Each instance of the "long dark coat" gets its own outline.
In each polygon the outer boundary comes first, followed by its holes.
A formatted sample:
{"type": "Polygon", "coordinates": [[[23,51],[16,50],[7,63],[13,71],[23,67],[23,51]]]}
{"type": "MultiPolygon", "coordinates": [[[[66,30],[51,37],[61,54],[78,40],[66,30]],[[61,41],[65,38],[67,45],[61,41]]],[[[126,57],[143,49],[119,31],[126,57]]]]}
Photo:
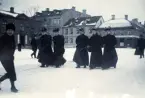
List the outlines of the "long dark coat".
{"type": "Polygon", "coordinates": [[[66,61],[63,56],[64,52],[65,52],[64,45],[64,36],[62,35],[57,35],[53,37],[54,49],[54,56],[55,58],[54,65],[64,65],[64,64],[66,61]]]}
{"type": "Polygon", "coordinates": [[[35,38],[32,38],[31,42],[32,50],[35,51],[37,50],[37,42],[35,38]]]}
{"type": "Polygon", "coordinates": [[[73,61],[76,62],[77,65],[81,66],[84,65],[82,66],[87,65],[89,65],[89,61],[88,50],[87,48],[89,40],[87,36],[83,34],[81,35],[79,35],[76,39],[76,46],[77,44],[76,49],[73,59],[73,61]]]}
{"type": "Polygon", "coordinates": [[[116,69],[116,66],[118,59],[117,53],[115,47],[116,43],[117,45],[117,40],[114,35],[111,35],[110,34],[106,35],[103,39],[104,39],[104,50],[103,59],[103,63],[102,68],[106,69],[105,68],[115,67],[116,69]]]}
{"type": "Polygon", "coordinates": [[[3,66],[7,73],[5,75],[6,78],[10,78],[11,81],[16,81],[16,76],[14,64],[14,53],[16,48],[14,35],[10,36],[5,33],[4,35],[0,37],[0,60],[3,66]]]}
{"type": "Polygon", "coordinates": [[[145,39],[141,38],[139,38],[137,42],[137,47],[135,48],[138,48],[138,54],[140,55],[144,55],[145,42],[145,39]]]}
{"type": "Polygon", "coordinates": [[[40,51],[39,49],[40,53],[39,60],[40,63],[48,65],[52,65],[53,63],[54,58],[53,57],[53,53],[51,45],[52,45],[52,37],[49,35],[42,35],[40,39],[40,51]]]}
{"type": "Polygon", "coordinates": [[[89,39],[89,43],[91,55],[90,62],[90,68],[101,67],[102,63],[102,52],[103,38],[97,34],[94,35],[89,39]]]}

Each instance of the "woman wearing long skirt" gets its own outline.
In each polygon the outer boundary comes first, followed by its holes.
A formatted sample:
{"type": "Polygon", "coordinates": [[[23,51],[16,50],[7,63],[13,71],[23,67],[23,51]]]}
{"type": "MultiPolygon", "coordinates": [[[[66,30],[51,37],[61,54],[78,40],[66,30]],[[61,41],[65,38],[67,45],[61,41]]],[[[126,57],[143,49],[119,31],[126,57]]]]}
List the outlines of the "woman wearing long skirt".
{"type": "Polygon", "coordinates": [[[9,79],[11,84],[11,91],[15,93],[18,92],[18,91],[15,86],[14,82],[16,81],[16,74],[14,64],[14,55],[16,47],[15,44],[16,44],[15,41],[14,34],[15,28],[14,24],[10,24],[12,23],[6,25],[6,33],[0,37],[0,60],[2,64],[2,65],[6,71],[6,72],[7,73],[0,78],[0,82],[1,84],[4,80],[9,79]]]}
{"type": "Polygon", "coordinates": [[[115,47],[116,43],[117,45],[117,40],[115,36],[108,31],[108,34],[107,35],[103,37],[104,43],[104,47],[103,62],[102,69],[107,69],[111,67],[112,67],[116,68],[116,66],[118,59],[117,53],[115,47]]]}
{"type": "Polygon", "coordinates": [[[39,49],[40,52],[39,61],[41,64],[40,68],[41,67],[47,67],[53,64],[53,60],[54,60],[53,56],[52,45],[51,47],[52,43],[52,39],[51,34],[50,36],[47,32],[46,34],[46,28],[45,28],[42,30],[43,34],[40,39],[40,51],[39,49]]]}
{"type": "Polygon", "coordinates": [[[52,64],[54,64],[56,68],[58,68],[63,65],[64,65],[64,64],[66,61],[64,57],[63,56],[64,52],[65,54],[64,43],[64,36],[59,34],[59,29],[54,29],[54,31],[52,31],[56,34],[55,35],[53,38],[53,42],[54,48],[53,46],[54,50],[54,63],[52,64]]]}
{"type": "Polygon", "coordinates": [[[91,53],[90,64],[90,69],[93,69],[97,67],[101,67],[102,65],[102,50],[103,40],[101,36],[97,34],[96,29],[93,29],[92,32],[93,34],[89,40],[89,43],[90,49],[89,49],[91,53]]]}
{"type": "Polygon", "coordinates": [[[76,39],[76,50],[74,55],[73,60],[77,65],[76,69],[77,68],[81,68],[79,67],[84,66],[85,69],[87,65],[88,67],[89,63],[88,48],[87,50],[89,40],[87,36],[84,34],[84,30],[82,29],[81,29],[79,30],[80,34],[76,39]]]}

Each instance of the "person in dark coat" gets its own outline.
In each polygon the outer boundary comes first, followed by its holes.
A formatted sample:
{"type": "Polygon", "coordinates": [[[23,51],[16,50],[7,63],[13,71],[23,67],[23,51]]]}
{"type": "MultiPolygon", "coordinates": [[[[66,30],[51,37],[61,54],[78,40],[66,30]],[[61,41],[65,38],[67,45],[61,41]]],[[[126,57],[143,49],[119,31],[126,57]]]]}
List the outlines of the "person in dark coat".
{"type": "Polygon", "coordinates": [[[84,29],[80,29],[79,31],[80,35],[76,38],[76,50],[74,55],[73,60],[77,65],[76,69],[77,68],[80,68],[80,66],[84,66],[85,69],[87,65],[88,67],[89,63],[89,59],[88,52],[87,46],[88,47],[89,38],[84,34],[84,29]]]}
{"type": "Polygon", "coordinates": [[[47,67],[53,64],[53,60],[54,60],[53,56],[52,45],[52,39],[51,35],[50,35],[45,31],[47,31],[46,28],[43,28],[42,31],[43,34],[40,38],[40,54],[39,61],[42,65],[39,67],[45,67],[46,66],[47,67]]]}
{"type": "Polygon", "coordinates": [[[115,47],[116,43],[117,45],[117,40],[115,36],[109,31],[111,30],[107,30],[108,32],[108,34],[107,35],[103,37],[104,43],[104,47],[103,62],[102,69],[107,69],[111,67],[117,68],[116,67],[116,66],[118,59],[117,53],[115,47]]]}
{"type": "Polygon", "coordinates": [[[36,40],[38,51],[37,59],[39,59],[40,55],[40,45],[41,47],[40,42],[41,42],[40,39],[42,35],[41,32],[40,35],[39,33],[37,37],[36,35],[36,40]]]}
{"type": "Polygon", "coordinates": [[[64,36],[59,34],[59,29],[54,29],[54,31],[52,31],[56,34],[55,35],[53,38],[53,42],[54,48],[53,46],[54,52],[54,56],[55,58],[54,61],[55,59],[54,64],[56,67],[57,68],[59,68],[62,64],[63,66],[66,61],[63,56],[64,52],[65,54],[64,43],[64,36]]]}
{"type": "Polygon", "coordinates": [[[140,37],[137,42],[137,47],[139,51],[140,58],[144,58],[144,54],[145,42],[145,38],[144,40],[143,35],[140,35],[140,37]]]}
{"type": "Polygon", "coordinates": [[[36,58],[37,46],[36,38],[34,36],[31,41],[32,50],[33,52],[31,55],[32,58],[34,55],[34,58],[36,58]]]}
{"type": "Polygon", "coordinates": [[[99,35],[97,34],[96,29],[92,29],[92,32],[93,34],[89,40],[89,44],[90,48],[89,46],[90,49],[89,49],[91,53],[90,63],[90,67],[89,65],[90,69],[93,69],[97,67],[101,67],[102,65],[102,52],[103,38],[99,35]]]}
{"type": "Polygon", "coordinates": [[[16,47],[15,39],[14,36],[15,28],[14,24],[10,23],[6,25],[6,33],[2,36],[0,38],[0,60],[2,64],[2,65],[6,71],[6,74],[1,77],[0,79],[0,83],[7,79],[10,79],[11,87],[11,91],[14,92],[18,92],[18,91],[15,86],[15,83],[14,83],[16,80],[16,74],[14,64],[14,55],[16,47]]]}

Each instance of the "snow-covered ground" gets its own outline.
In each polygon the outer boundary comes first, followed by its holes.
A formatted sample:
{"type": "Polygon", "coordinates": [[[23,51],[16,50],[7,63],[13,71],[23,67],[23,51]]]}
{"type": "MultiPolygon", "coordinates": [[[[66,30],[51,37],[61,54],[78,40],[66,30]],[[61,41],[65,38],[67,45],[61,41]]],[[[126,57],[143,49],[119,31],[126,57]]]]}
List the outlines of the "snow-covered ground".
{"type": "MultiPolygon", "coordinates": [[[[76,66],[74,62],[72,62],[72,60],[75,49],[69,48],[67,48],[66,51],[65,55],[64,55],[67,60],[67,62],[64,66],[64,67],[58,69],[49,67],[50,68],[39,68],[40,64],[38,63],[36,59],[31,59],[30,55],[32,51],[26,49],[21,52],[16,52],[15,55],[15,61],[17,76],[18,79],[16,83],[18,88],[20,92],[16,94],[11,93],[9,87],[10,89],[10,85],[8,80],[4,81],[1,85],[2,87],[2,91],[0,91],[0,98],[145,98],[145,59],[139,59],[139,57],[138,56],[134,56],[134,49],[117,49],[119,60],[117,65],[117,69],[102,70],[100,69],[93,70],[89,70],[89,68],[85,69],[84,68],[78,69],[75,68],[76,66]]],[[[4,74],[4,70],[0,65],[0,75],[4,74]]]]}

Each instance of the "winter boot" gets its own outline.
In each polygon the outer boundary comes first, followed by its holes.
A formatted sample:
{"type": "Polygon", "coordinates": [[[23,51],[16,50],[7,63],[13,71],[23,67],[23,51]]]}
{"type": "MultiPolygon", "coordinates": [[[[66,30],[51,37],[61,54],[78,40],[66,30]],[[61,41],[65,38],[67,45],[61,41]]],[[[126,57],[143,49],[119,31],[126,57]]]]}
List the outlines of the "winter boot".
{"type": "Polygon", "coordinates": [[[11,90],[11,92],[17,93],[19,91],[14,87],[12,87],[11,90]]]}

